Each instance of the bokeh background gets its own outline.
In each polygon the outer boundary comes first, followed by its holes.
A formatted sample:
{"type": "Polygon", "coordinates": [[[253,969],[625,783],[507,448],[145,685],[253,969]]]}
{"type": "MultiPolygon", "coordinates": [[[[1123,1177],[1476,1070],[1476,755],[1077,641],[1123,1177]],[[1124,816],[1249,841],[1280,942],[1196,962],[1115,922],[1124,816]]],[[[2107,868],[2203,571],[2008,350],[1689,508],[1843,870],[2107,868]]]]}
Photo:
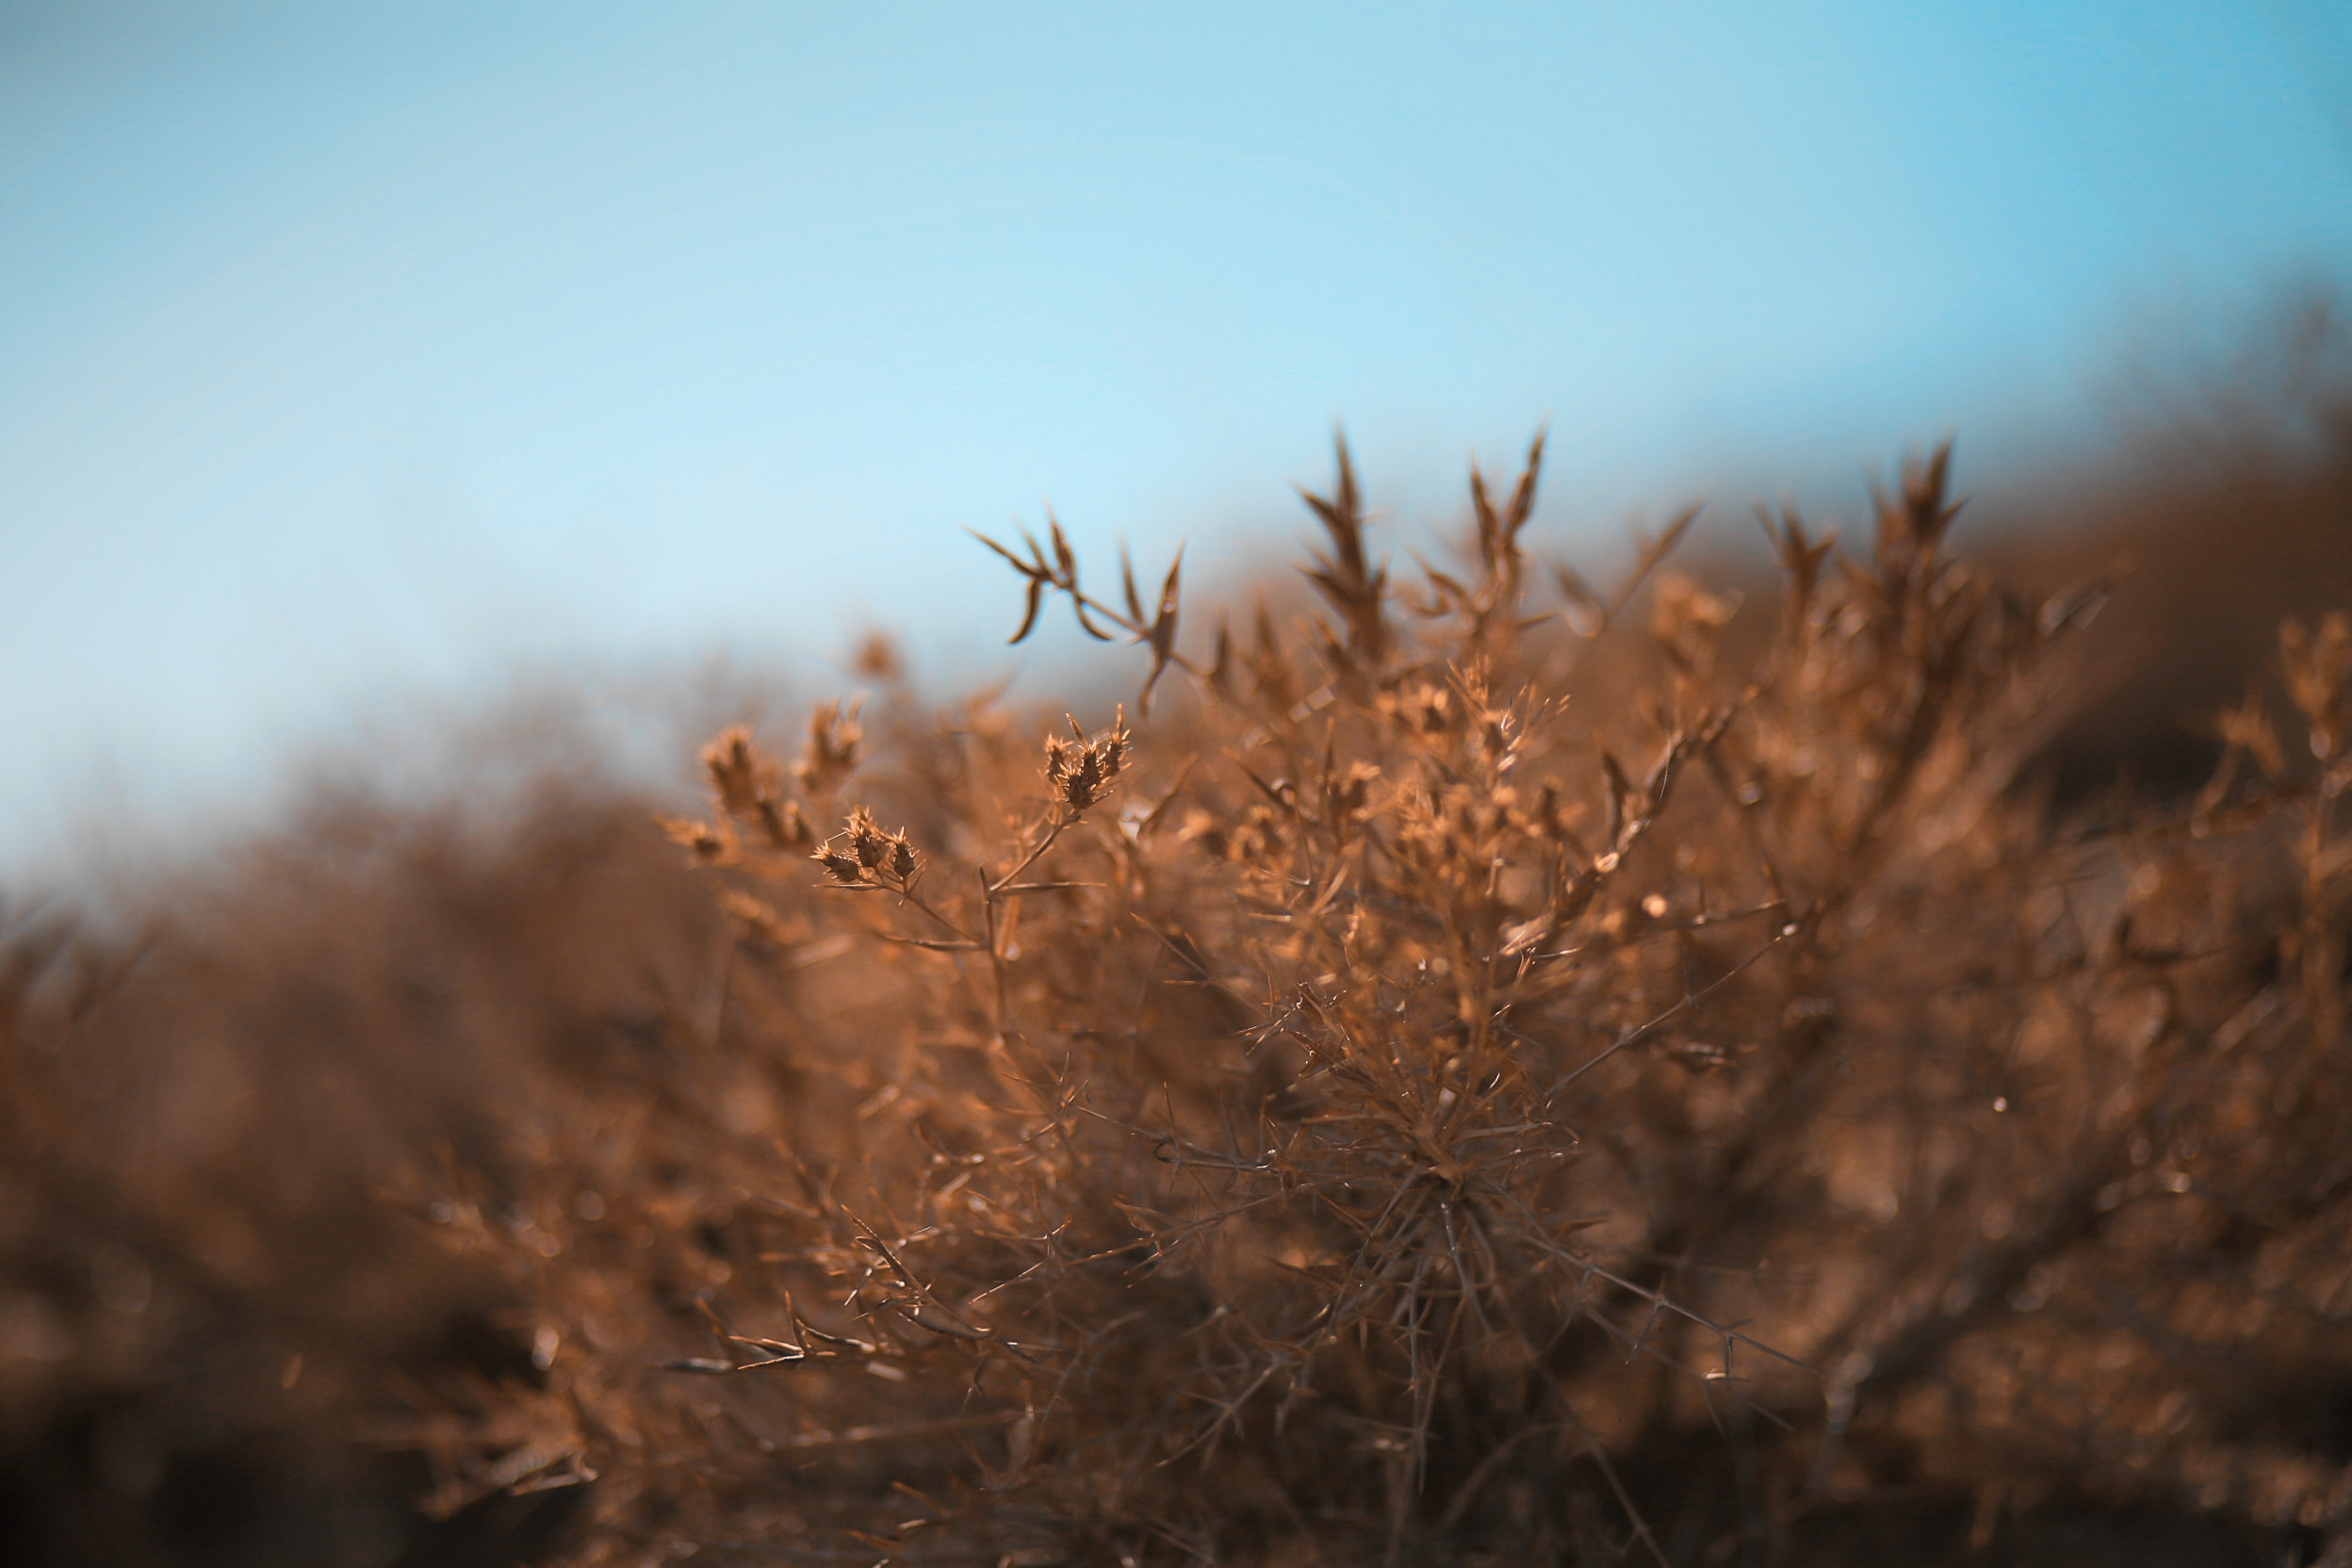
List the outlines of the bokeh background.
{"type": "Polygon", "coordinates": [[[0,8],[0,871],[55,870],[107,843],[153,848],[255,820],[294,760],[330,745],[375,745],[399,767],[400,715],[536,679],[598,703],[653,671],[823,665],[871,626],[903,633],[919,676],[961,682],[1054,655],[1001,648],[1011,585],[957,530],[1038,524],[1049,502],[1095,561],[1123,536],[1152,571],[1182,538],[1203,566],[1289,540],[1299,521],[1284,482],[1321,479],[1331,426],[1344,422],[1391,517],[1446,515],[1470,456],[1503,466],[1540,422],[1555,433],[1545,527],[1595,531],[1705,494],[1738,511],[1758,490],[1857,500],[1863,476],[1955,433],[1971,489],[2042,484],[2120,440],[2157,389],[2209,378],[2279,299],[2328,288],[2352,265],[2352,12],[2323,0],[1453,6],[93,4],[16,0],[0,8]]]}

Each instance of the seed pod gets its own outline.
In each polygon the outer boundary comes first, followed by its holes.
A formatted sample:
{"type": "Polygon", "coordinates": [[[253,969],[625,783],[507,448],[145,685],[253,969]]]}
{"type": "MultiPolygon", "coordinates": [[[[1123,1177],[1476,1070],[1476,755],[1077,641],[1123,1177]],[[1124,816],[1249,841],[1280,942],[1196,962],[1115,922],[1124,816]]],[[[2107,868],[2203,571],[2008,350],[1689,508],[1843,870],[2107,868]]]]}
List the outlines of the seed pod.
{"type": "Polygon", "coordinates": [[[775,769],[756,750],[745,727],[734,726],[722,732],[700,755],[703,765],[722,809],[731,816],[749,817],[755,813],[763,795],[771,794],[775,769]]]}
{"type": "Polygon", "coordinates": [[[811,714],[802,759],[794,770],[804,789],[811,795],[828,795],[855,768],[859,759],[862,733],[854,706],[844,711],[838,703],[818,707],[811,714]]]}
{"type": "Polygon", "coordinates": [[[865,808],[861,807],[853,809],[848,818],[847,830],[851,853],[861,867],[869,871],[881,865],[889,843],[865,808]]]}
{"type": "Polygon", "coordinates": [[[1054,798],[1072,811],[1083,811],[1107,795],[1126,765],[1130,743],[1123,727],[1123,710],[1111,729],[1090,741],[1071,719],[1070,723],[1075,741],[1065,741],[1055,735],[1047,738],[1045,775],[1054,798]]]}

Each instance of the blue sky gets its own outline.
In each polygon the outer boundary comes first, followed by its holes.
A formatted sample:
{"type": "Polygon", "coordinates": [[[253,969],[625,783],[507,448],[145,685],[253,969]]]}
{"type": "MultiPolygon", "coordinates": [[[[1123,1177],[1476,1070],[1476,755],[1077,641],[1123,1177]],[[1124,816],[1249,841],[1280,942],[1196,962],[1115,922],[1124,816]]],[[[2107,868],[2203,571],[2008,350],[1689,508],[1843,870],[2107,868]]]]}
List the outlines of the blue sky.
{"type": "Polygon", "coordinates": [[[71,5],[18,0],[0,9],[0,867],[43,858],[103,805],[169,823],[259,801],[283,762],[401,693],[464,696],[513,672],[825,657],[868,623],[901,630],[938,678],[999,670],[1011,587],[956,531],[1058,514],[1100,560],[1122,533],[1152,562],[1188,536],[1197,563],[1278,546],[1298,529],[1285,483],[1323,478],[1331,424],[1347,422],[1376,494],[1401,521],[1444,519],[1471,454],[1501,466],[1548,419],[1558,456],[1544,516],[1565,537],[1715,486],[1842,484],[1953,431],[1977,472],[2045,459],[2097,438],[2101,379],[2149,324],[2229,316],[2289,279],[2352,265],[2352,12],[2317,1],[1352,6],[71,5]]]}

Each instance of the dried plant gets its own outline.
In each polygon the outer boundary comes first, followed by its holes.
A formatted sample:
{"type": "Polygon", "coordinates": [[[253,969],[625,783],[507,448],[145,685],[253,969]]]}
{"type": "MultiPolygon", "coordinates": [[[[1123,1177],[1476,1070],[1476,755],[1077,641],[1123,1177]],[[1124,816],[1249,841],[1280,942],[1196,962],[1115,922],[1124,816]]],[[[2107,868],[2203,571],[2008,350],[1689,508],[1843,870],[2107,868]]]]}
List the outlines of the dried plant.
{"type": "Polygon", "coordinates": [[[1507,482],[1475,472],[1457,548],[1393,565],[1343,444],[1304,574],[1237,614],[1183,617],[1181,558],[1148,600],[1128,563],[1098,599],[1059,524],[1013,550],[1022,638],[1061,600],[1096,640],[1139,648],[1133,712],[919,700],[885,645],[858,656],[874,696],[818,707],[793,742],[730,727],[705,749],[700,815],[548,792],[516,814],[321,809],[116,938],[23,912],[0,938],[0,1555],[22,1560],[386,1560],[350,1498],[406,1495],[399,1560],[520,1560],[954,1564],[1851,1563],[1957,1559],[2250,1561],[2352,1560],[2352,1077],[2344,1070],[2352,629],[2313,602],[2268,638],[2269,673],[2213,719],[2200,776],[2137,791],[2116,780],[2137,753],[2082,751],[2110,710],[2090,630],[2108,565],[2034,593],[1956,556],[1947,456],[1911,466],[1847,544],[1782,508],[1762,514],[1768,568],[1691,561],[1698,514],[1685,512],[1606,573],[1559,558],[1540,531],[1542,439],[1507,482]],[[184,1510],[228,1475],[315,1529],[193,1535],[184,1510]],[[2044,1522],[2089,1519],[2096,1548],[2050,1547],[2044,1522]]]}
{"type": "Polygon", "coordinates": [[[721,825],[673,830],[727,885],[741,953],[704,1065],[661,1085],[580,1083],[528,1205],[551,1244],[497,1251],[559,1336],[533,1414],[491,1396],[442,1462],[478,1486],[599,1478],[585,1560],[653,1559],[688,1541],[753,1541],[774,1561],[1112,1562],[1763,1560],[1841,1510],[1904,1487],[1972,1500],[1980,1543],[2055,1499],[2158,1500],[2352,1540],[2352,1480],[2340,1440],[2270,1429],[2291,1378],[2352,1390],[2352,1142],[2340,1021],[2352,845],[2337,810],[2351,640],[2340,616],[2283,638],[2292,744],[2260,703],[2225,718],[2223,771],[2183,808],[2060,815],[2031,788],[2027,769],[2066,712],[2066,654],[2096,596],[2021,601],[1952,556],[1946,453],[1906,470],[1858,555],[1770,513],[1778,596],[1665,573],[1692,516],[1646,540],[1616,587],[1528,553],[1543,442],[1506,493],[1477,475],[1460,562],[1391,581],[1343,444],[1308,577],[1318,604],[1196,662],[1176,650],[1177,571],[1149,616],[1127,571],[1122,610],[1086,596],[1069,540],[997,550],[1026,582],[1018,641],[1057,594],[1097,639],[1123,629],[1189,682],[1152,718],[1045,735],[990,703],[893,713],[870,757],[823,710],[796,778],[732,730],[705,757],[721,825]],[[834,794],[858,803],[822,844],[796,825],[834,794]]]}

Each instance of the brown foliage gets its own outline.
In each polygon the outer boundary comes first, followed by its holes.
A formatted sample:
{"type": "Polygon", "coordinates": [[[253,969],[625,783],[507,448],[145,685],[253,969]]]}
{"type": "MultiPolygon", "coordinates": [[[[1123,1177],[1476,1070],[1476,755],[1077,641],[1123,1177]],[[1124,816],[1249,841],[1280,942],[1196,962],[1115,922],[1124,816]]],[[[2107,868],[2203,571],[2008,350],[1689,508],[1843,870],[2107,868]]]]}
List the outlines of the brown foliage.
{"type": "MultiPolygon", "coordinates": [[[[1907,471],[1857,555],[1774,517],[1783,590],[1732,659],[1733,597],[1662,572],[1685,518],[1608,595],[1563,567],[1558,612],[1525,599],[1538,448],[1502,506],[1478,478],[1463,565],[1399,589],[1375,559],[1344,448],[1310,579],[1323,608],[1203,668],[1180,661],[1130,588],[1125,613],[1085,596],[1068,542],[1006,556],[1029,580],[1024,635],[1052,592],[1195,678],[1149,722],[1066,741],[990,707],[892,713],[818,863],[758,829],[784,770],[732,735],[710,754],[729,899],[746,931],[714,1072],[577,1088],[530,1204],[557,1244],[504,1255],[563,1334],[525,1455],[598,1476],[591,1560],[750,1536],[788,1561],[853,1549],[915,1562],[1673,1560],[1774,1550],[1843,1505],[1905,1489],[1972,1500],[1980,1538],[2042,1505],[2087,1496],[2336,1529],[2352,1515],[2341,1441],[2284,1392],[2347,1386],[2352,1146],[2342,1067],[2344,620],[2285,633],[2286,741],[2248,709],[2219,776],[2179,808],[2067,822],[2017,786],[2063,710],[2074,601],[2020,602],[1952,557],[1944,455],[1907,471]]],[[[489,1400],[452,1474],[513,1464],[518,1405],[489,1400]]]]}
{"type": "Polygon", "coordinates": [[[8,950],[0,1369],[21,1453],[102,1380],[151,1411],[174,1359],[237,1353],[292,1389],[333,1370],[340,1395],[253,1424],[368,1440],[422,1463],[426,1507],[463,1519],[506,1496],[577,1498],[571,1560],[977,1563],[1862,1560],[2031,1540],[2035,1522],[2099,1506],[2168,1517],[2170,1549],[2352,1548],[2352,1079],[2344,1067],[2350,631],[2341,614],[2289,624],[2271,681],[2219,721],[2219,765],[2194,790],[2057,806],[2036,780],[2080,708],[2089,594],[2021,595],[1954,557],[1945,455],[1910,467],[1854,548],[1773,514],[1774,582],[1704,581],[1671,570],[1686,514],[1606,586],[1530,551],[1541,441],[1507,487],[1478,477],[1458,559],[1392,578],[1343,446],[1302,601],[1192,657],[1178,648],[1179,569],[1148,605],[1124,564],[1118,605],[1088,596],[1066,536],[999,551],[1026,582],[1019,637],[1060,596],[1092,634],[1149,648],[1137,707],[1096,727],[989,701],[818,709],[792,761],[736,727],[703,753],[711,814],[652,834],[572,805],[486,846],[395,825],[301,851],[224,896],[225,924],[177,916],[131,949],[21,930],[8,950]],[[184,1117],[74,1086],[109,1059],[154,1067],[157,1038],[205,1039],[283,1100],[184,1117]],[[137,1269],[155,1300],[214,1293],[210,1316],[124,1306],[137,1269]],[[1896,1548],[1861,1544],[1887,1506],[1924,1520],[1896,1548]],[[451,1355],[448,1324],[475,1322],[502,1352],[451,1355]],[[128,1160],[122,1136],[161,1127],[182,1141],[128,1160]]]}

